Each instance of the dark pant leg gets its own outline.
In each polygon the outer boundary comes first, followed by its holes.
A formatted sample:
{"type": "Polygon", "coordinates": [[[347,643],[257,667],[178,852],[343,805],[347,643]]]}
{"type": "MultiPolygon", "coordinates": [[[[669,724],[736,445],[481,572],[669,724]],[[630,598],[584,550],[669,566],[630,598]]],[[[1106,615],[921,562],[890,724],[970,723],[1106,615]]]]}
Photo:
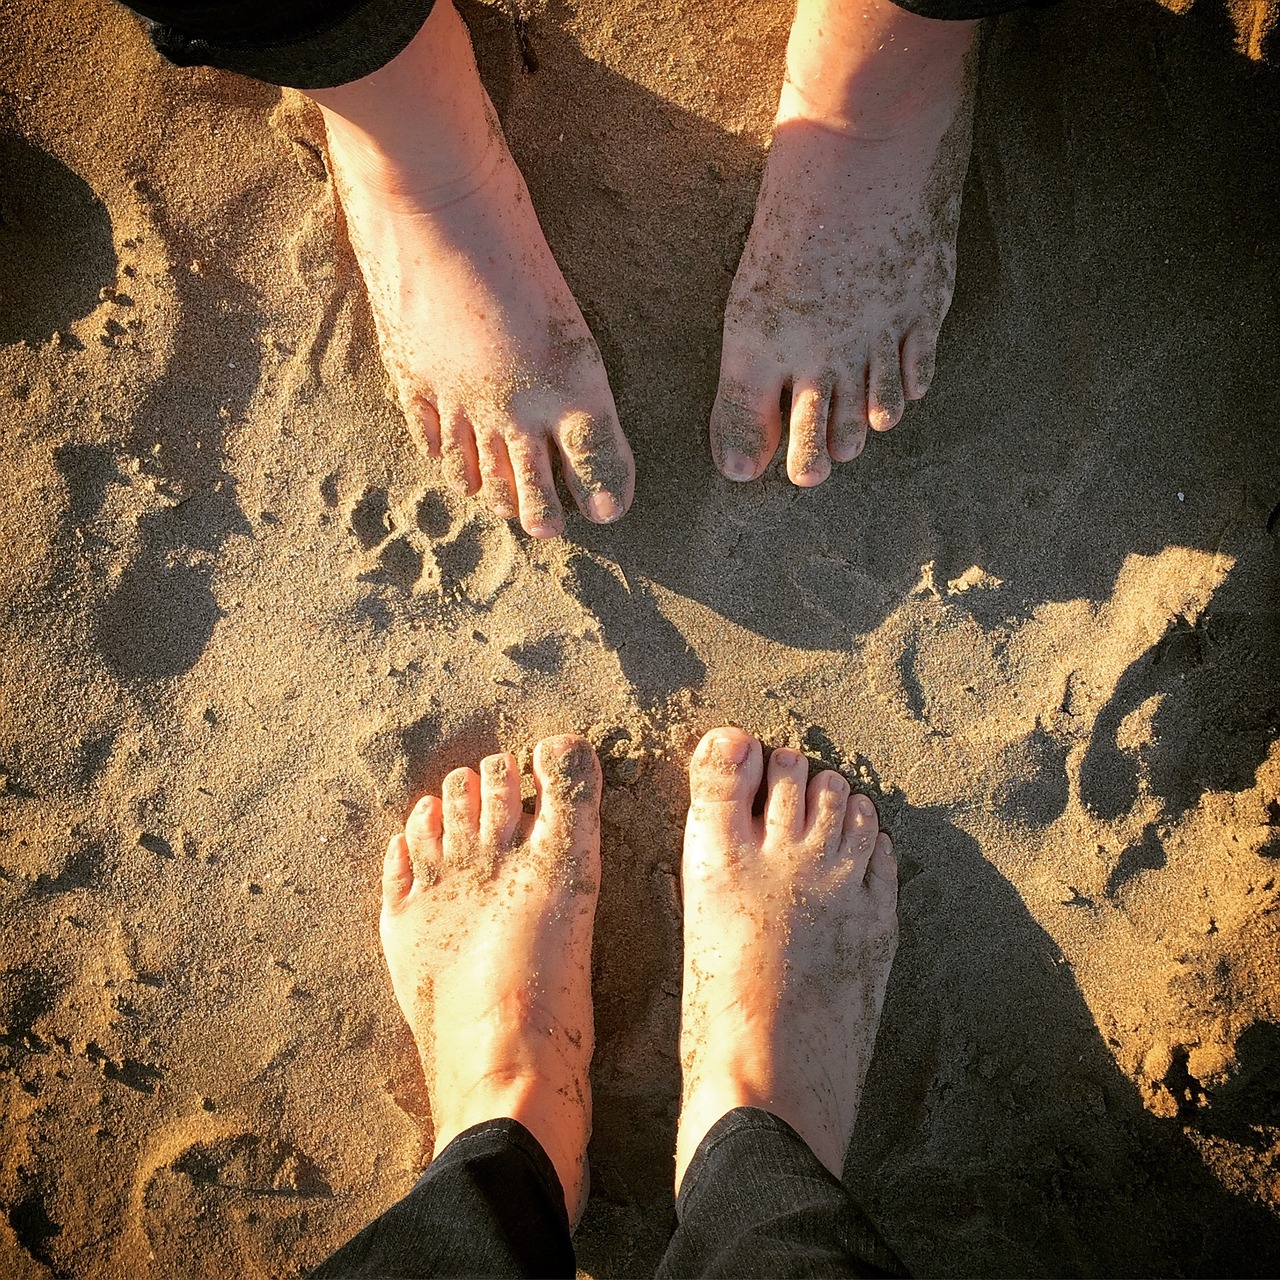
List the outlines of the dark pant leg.
{"type": "Polygon", "coordinates": [[[1057,0],[892,0],[898,7],[923,17],[939,20],[967,20],[984,19],[1025,7],[1037,7],[1057,2],[1057,0]]]}
{"type": "Polygon", "coordinates": [[[412,1190],[310,1274],[312,1278],[381,1277],[574,1277],[576,1264],[563,1192],[555,1168],[533,1135],[514,1119],[497,1119],[464,1131],[439,1154],[412,1190]]]}
{"type": "Polygon", "coordinates": [[[771,1113],[755,1108],[737,1108],[717,1122],[702,1141],[684,1177],[676,1207],[678,1225],[657,1273],[657,1280],[687,1280],[692,1277],[736,1277],[805,1278],[902,1276],[906,1273],[837,1178],[825,1168],[792,1127],[771,1113]]]}
{"type": "Polygon", "coordinates": [[[170,61],[182,66],[207,65],[241,73],[274,84],[303,89],[329,88],[365,77],[391,61],[411,42],[431,11],[435,0],[127,0],[127,6],[147,20],[153,45],[170,61]]]}

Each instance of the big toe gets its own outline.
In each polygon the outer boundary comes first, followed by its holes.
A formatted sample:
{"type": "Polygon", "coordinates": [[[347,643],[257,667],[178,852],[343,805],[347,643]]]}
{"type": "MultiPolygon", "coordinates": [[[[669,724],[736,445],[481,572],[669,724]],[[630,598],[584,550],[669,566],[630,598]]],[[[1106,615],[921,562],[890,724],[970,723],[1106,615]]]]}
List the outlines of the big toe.
{"type": "Polygon", "coordinates": [[[533,756],[533,774],[538,793],[538,809],[532,834],[533,844],[565,858],[594,865],[598,858],[599,814],[602,785],[599,761],[590,743],[579,737],[564,735],[539,741],[533,756]]]}
{"type": "Polygon", "coordinates": [[[558,423],[555,434],[562,459],[566,481],[581,512],[595,523],[607,524],[620,519],[630,506],[634,491],[634,462],[631,450],[611,404],[607,412],[593,414],[582,411],[571,413],[558,423]]]}
{"type": "Polygon", "coordinates": [[[713,840],[746,841],[753,833],[752,806],[763,775],[763,753],[759,740],[735,726],[710,730],[699,743],[690,761],[690,804],[688,833],[708,832],[713,840]]]}

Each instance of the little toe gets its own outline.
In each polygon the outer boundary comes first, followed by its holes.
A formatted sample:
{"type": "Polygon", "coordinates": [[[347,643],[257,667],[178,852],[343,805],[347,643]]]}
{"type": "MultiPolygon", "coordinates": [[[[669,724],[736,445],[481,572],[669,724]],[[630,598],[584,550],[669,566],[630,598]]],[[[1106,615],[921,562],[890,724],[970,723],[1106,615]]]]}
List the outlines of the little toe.
{"type": "Polygon", "coordinates": [[[519,766],[514,756],[507,754],[496,754],[483,758],[480,768],[480,807],[479,836],[481,843],[495,850],[506,850],[514,843],[524,818],[521,798],[519,766]]]}
{"type": "Polygon", "coordinates": [[[832,466],[827,447],[830,394],[829,384],[797,381],[793,388],[788,440],[787,473],[792,482],[801,487],[814,487],[829,476],[832,466]]]}
{"type": "Polygon", "coordinates": [[[392,911],[402,905],[412,891],[414,880],[413,868],[406,839],[404,833],[397,833],[391,837],[384,860],[382,883],[383,906],[392,911]]]}
{"type": "Polygon", "coordinates": [[[834,390],[828,415],[827,442],[830,457],[837,462],[848,462],[859,456],[864,449],[868,429],[867,412],[867,371],[863,366],[857,374],[841,379],[834,390]]]}
{"type": "Polygon", "coordinates": [[[837,772],[825,769],[810,781],[806,801],[807,837],[821,845],[826,853],[833,854],[839,848],[850,788],[848,782],[837,772]]]}
{"type": "Polygon", "coordinates": [[[759,740],[737,727],[721,727],[705,733],[690,759],[690,806],[686,834],[707,833],[711,839],[686,840],[686,862],[691,854],[704,859],[717,852],[724,856],[754,837],[755,829],[752,808],[763,774],[763,753],[759,740]]]}
{"type": "Polygon", "coordinates": [[[479,830],[480,806],[480,785],[478,775],[468,767],[452,770],[445,778],[442,787],[443,843],[444,860],[448,863],[461,863],[470,859],[477,845],[479,830]]]}
{"type": "Polygon", "coordinates": [[[602,787],[601,772],[595,751],[585,739],[568,734],[539,741],[533,753],[533,775],[538,794],[537,810],[531,838],[535,844],[560,854],[576,853],[594,860],[598,855],[599,810],[602,787]]]}
{"type": "Polygon", "coordinates": [[[532,536],[545,539],[559,535],[564,527],[563,509],[556,492],[554,479],[545,440],[526,433],[521,433],[508,439],[508,450],[513,472],[518,501],[521,526],[532,536]]]}
{"type": "Polygon", "coordinates": [[[764,813],[766,830],[783,836],[790,840],[799,840],[806,826],[805,798],[808,769],[807,759],[797,751],[781,748],[771,752],[767,772],[767,796],[764,813]]]}
{"type": "Polygon", "coordinates": [[[459,493],[471,495],[477,492],[481,485],[474,430],[467,416],[459,408],[447,408],[440,413],[440,446],[443,472],[447,483],[459,493]]]}
{"type": "Polygon", "coordinates": [[[905,409],[905,404],[901,376],[900,356],[897,344],[886,338],[872,354],[869,370],[868,397],[868,420],[872,430],[883,431],[889,430],[899,422],[905,409]]]}
{"type": "Polygon", "coordinates": [[[557,424],[555,436],[561,454],[566,481],[581,512],[595,523],[607,524],[620,519],[630,506],[634,490],[634,463],[632,453],[611,406],[608,413],[595,415],[584,412],[570,413],[557,424]]]}
{"type": "Polygon", "coordinates": [[[901,364],[904,394],[907,400],[919,400],[925,396],[933,379],[935,371],[937,335],[922,324],[918,323],[911,327],[903,341],[901,351],[901,364]]]}
{"type": "Polygon", "coordinates": [[[867,871],[879,832],[877,812],[873,803],[866,795],[855,794],[850,796],[846,806],[842,833],[841,848],[842,857],[850,864],[854,878],[859,881],[863,879],[867,871]]]}
{"type": "Polygon", "coordinates": [[[476,445],[481,486],[485,501],[494,514],[505,519],[514,518],[519,512],[513,471],[506,443],[501,434],[493,429],[477,433],[476,445]]]}
{"type": "Polygon", "coordinates": [[[733,481],[749,481],[761,474],[774,454],[781,437],[780,380],[754,384],[726,377],[723,371],[710,421],[710,441],[713,460],[723,475],[733,481]]]}

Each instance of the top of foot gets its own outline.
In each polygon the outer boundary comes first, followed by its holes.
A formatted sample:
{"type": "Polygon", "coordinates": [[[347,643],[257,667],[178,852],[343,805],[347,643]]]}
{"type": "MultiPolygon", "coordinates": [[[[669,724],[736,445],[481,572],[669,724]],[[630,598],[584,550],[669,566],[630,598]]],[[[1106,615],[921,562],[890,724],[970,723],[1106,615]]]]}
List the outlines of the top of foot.
{"type": "Polygon", "coordinates": [[[518,765],[510,754],[485,757],[478,771],[456,769],[445,778],[441,798],[427,795],[414,807],[403,834],[391,839],[384,867],[381,939],[395,994],[421,1052],[438,1152],[466,1128],[495,1118],[512,1117],[527,1127],[548,1154],[560,1177],[571,1222],[580,1218],[586,1195],[585,1165],[591,1115],[588,1070],[594,1044],[589,963],[599,880],[600,771],[595,753],[583,739],[564,737],[539,742],[532,761],[538,808],[531,817],[522,808],[518,765]]]}
{"type": "Polygon", "coordinates": [[[718,468],[731,480],[751,480],[764,472],[784,433],[779,401],[789,391],[787,474],[797,486],[814,486],[828,477],[833,463],[850,461],[863,450],[868,429],[886,431],[900,420],[907,400],[923,398],[932,379],[938,335],[952,297],[961,189],[968,160],[972,91],[968,57],[976,24],[924,20],[884,0],[800,0],[788,50],[788,71],[756,212],[726,309],[719,389],[711,420],[711,449],[718,468]]]}
{"type": "Polygon", "coordinates": [[[874,1043],[897,938],[896,867],[888,837],[879,831],[875,806],[832,770],[808,779],[808,761],[795,750],[775,750],[769,759],[764,814],[751,813],[765,769],[761,744],[742,730],[722,727],[704,736],[689,765],[691,797],[683,860],[685,958],[681,1037],[683,1100],[677,1143],[677,1187],[701,1140],[716,1121],[738,1105],[764,1108],[788,1122],[834,1175],[840,1176],[874,1043]]]}
{"type": "Polygon", "coordinates": [[[633,458],[621,429],[600,353],[544,238],[524,184],[480,82],[466,30],[449,0],[439,0],[417,37],[393,62],[359,82],[315,93],[325,115],[330,154],[353,248],[366,280],[383,358],[415,438],[427,454],[442,456],[447,481],[461,492],[482,494],[495,514],[517,518],[534,537],[555,536],[565,527],[551,459],[558,455],[565,483],[582,515],[601,524],[620,519],[632,501],[633,458]]]}

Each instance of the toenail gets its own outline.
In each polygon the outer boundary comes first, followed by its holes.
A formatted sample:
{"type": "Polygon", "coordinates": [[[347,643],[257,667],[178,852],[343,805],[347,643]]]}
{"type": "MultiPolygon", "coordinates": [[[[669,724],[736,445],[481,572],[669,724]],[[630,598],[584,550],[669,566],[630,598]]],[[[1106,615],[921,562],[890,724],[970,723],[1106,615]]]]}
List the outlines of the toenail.
{"type": "Polygon", "coordinates": [[[716,737],[714,741],[715,751],[723,763],[733,766],[738,766],[745,762],[750,752],[750,741],[738,738],[725,737],[716,737]]]}
{"type": "Polygon", "coordinates": [[[871,800],[865,795],[860,794],[855,797],[856,812],[860,818],[869,819],[875,816],[875,807],[871,800]]]}
{"type": "Polygon", "coordinates": [[[749,479],[754,473],[754,466],[751,460],[745,455],[733,449],[728,449],[723,456],[723,467],[727,476],[736,479],[749,479]]]}
{"type": "Polygon", "coordinates": [[[595,521],[601,523],[609,523],[619,518],[622,513],[620,505],[610,493],[600,492],[590,496],[587,503],[590,516],[595,521]]]}
{"type": "Polygon", "coordinates": [[[794,766],[798,758],[795,752],[787,749],[777,749],[772,754],[773,759],[781,768],[790,768],[794,766]]]}
{"type": "Polygon", "coordinates": [[[827,788],[833,792],[841,792],[846,789],[847,784],[845,780],[841,775],[832,772],[827,781],[827,788]]]}

